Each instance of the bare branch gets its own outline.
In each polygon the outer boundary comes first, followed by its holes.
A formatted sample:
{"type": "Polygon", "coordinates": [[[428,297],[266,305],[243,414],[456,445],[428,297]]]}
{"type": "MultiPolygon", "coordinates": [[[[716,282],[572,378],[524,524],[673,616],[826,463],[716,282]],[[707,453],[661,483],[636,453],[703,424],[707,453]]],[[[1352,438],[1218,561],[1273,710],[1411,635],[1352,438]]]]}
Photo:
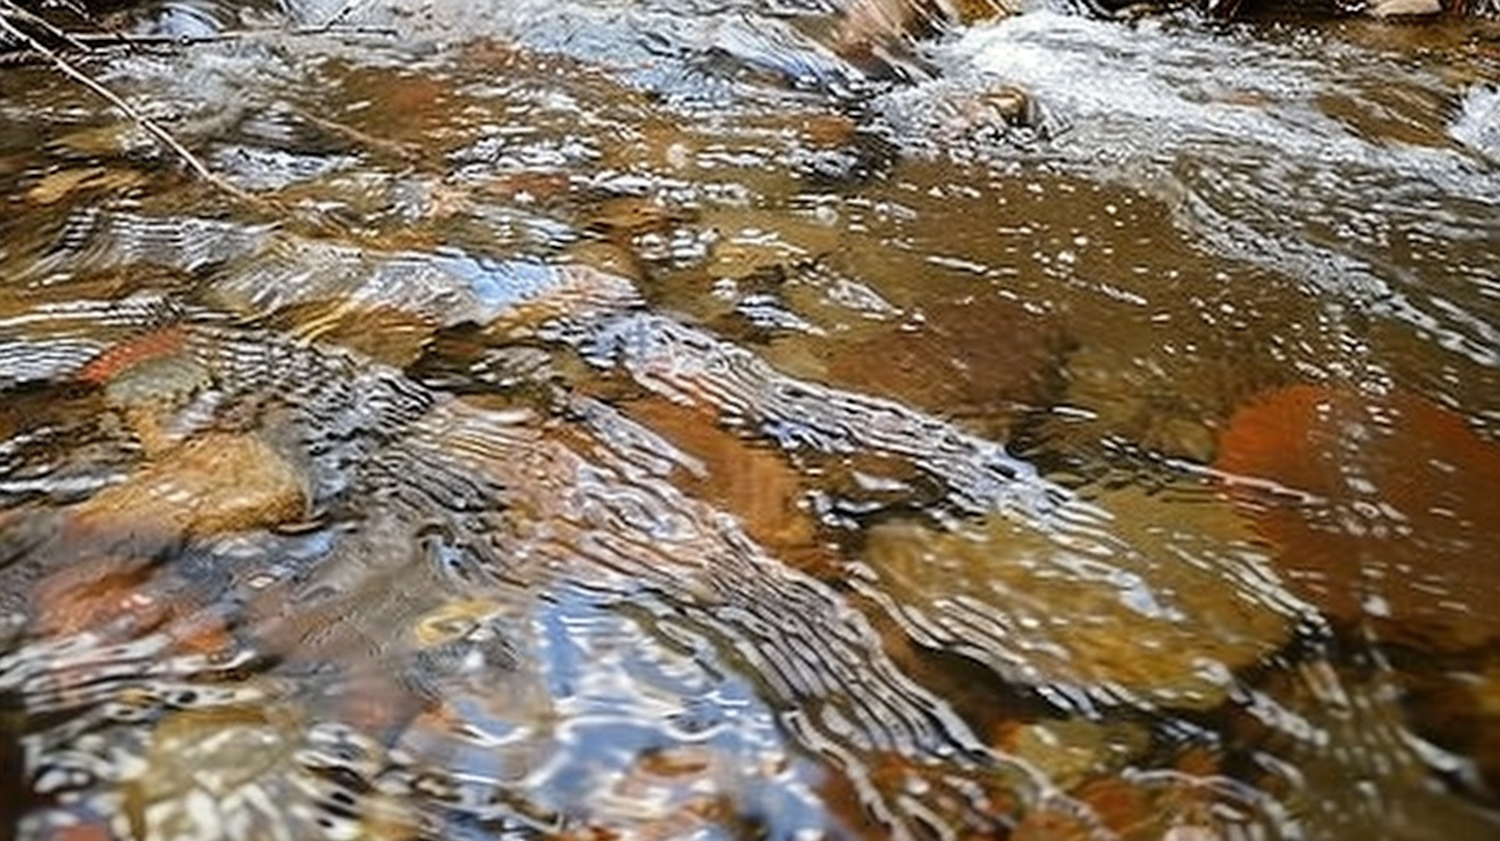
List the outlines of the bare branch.
{"type": "Polygon", "coordinates": [[[323,30],[330,29],[342,23],[358,6],[362,4],[363,0],[346,0],[340,8],[320,25],[323,30]]]}
{"type": "Polygon", "coordinates": [[[144,35],[107,30],[95,33],[74,32],[69,34],[69,39],[85,47],[94,47],[116,45],[169,47],[234,41],[260,37],[311,37],[323,35],[370,35],[384,37],[393,37],[398,34],[396,30],[386,27],[357,27],[333,26],[321,24],[316,26],[272,29],[228,29],[204,35],[144,35]]]}
{"type": "MultiPolygon", "coordinates": [[[[30,50],[46,59],[53,67],[103,98],[173,152],[200,177],[215,187],[241,201],[259,203],[255,197],[212,172],[200,160],[165,129],[153,120],[140,112],[112,91],[69,62],[56,52],[22,29],[13,24],[7,15],[0,14],[0,28],[25,45],[30,50]]],[[[20,9],[10,0],[0,0],[5,8],[15,10],[20,9]]]]}
{"type": "Polygon", "coordinates": [[[68,32],[58,27],[45,18],[17,5],[9,0],[3,4],[9,13],[36,25],[62,40],[81,50],[87,50],[85,45],[68,32]]]}

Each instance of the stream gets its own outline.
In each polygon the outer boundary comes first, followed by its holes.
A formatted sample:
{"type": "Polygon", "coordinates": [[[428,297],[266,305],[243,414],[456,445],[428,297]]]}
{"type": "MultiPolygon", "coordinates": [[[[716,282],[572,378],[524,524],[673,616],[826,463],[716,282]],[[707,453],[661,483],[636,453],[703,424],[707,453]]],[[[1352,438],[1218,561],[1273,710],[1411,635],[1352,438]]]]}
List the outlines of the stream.
{"type": "Polygon", "coordinates": [[[906,3],[887,0],[175,1],[47,7],[52,32],[14,3],[0,4],[0,632],[0,841],[959,839],[1178,841],[1415,841],[1500,837],[1500,386],[1500,22],[1451,15],[1424,22],[1246,2],[1232,21],[1184,8],[1106,10],[1058,0],[906,3]]]}

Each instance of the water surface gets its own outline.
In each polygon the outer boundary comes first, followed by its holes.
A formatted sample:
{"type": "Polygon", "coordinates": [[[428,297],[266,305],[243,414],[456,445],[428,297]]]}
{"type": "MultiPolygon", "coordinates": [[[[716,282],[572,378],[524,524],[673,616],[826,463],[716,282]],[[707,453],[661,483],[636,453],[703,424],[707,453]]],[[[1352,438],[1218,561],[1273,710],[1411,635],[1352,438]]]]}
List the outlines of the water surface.
{"type": "Polygon", "coordinates": [[[0,838],[600,838],[1435,839],[1500,837],[1500,576],[1490,559],[1500,540],[1500,308],[1497,36],[1483,20],[1401,25],[1334,19],[1223,24],[1185,12],[1106,21],[1060,7],[981,15],[909,39],[818,3],[696,2],[146,4],[102,21],[136,39],[69,58],[182,143],[212,179],[43,61],[0,69],[0,838]]]}

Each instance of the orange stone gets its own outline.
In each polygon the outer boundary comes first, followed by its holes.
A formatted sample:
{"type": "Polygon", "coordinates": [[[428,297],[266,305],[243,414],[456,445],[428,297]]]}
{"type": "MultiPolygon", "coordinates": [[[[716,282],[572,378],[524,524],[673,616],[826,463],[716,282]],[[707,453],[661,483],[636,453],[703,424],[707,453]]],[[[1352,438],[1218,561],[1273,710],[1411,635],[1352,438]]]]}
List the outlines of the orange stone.
{"type": "Polygon", "coordinates": [[[104,631],[114,638],[127,639],[158,631],[171,641],[173,652],[208,655],[230,650],[236,643],[222,617],[203,610],[193,594],[168,593],[155,582],[156,567],[149,560],[101,557],[62,568],[38,582],[33,595],[37,607],[35,632],[42,636],[66,636],[87,631],[104,631]]]}
{"type": "Polygon", "coordinates": [[[123,372],[144,361],[175,355],[181,351],[186,334],[184,328],[178,325],[153,331],[113,346],[94,359],[78,372],[77,379],[94,384],[105,384],[123,372]]]}
{"type": "Polygon", "coordinates": [[[77,823],[58,827],[49,837],[54,841],[110,841],[115,837],[105,822],[100,820],[77,823]]]}
{"type": "Polygon", "coordinates": [[[1365,624],[1382,638],[1444,649],[1467,647],[1500,637],[1500,564],[1493,559],[1500,542],[1500,448],[1480,437],[1459,415],[1409,393],[1373,399],[1349,390],[1298,384],[1269,391],[1235,412],[1219,437],[1215,467],[1228,475],[1229,491],[1262,537],[1279,548],[1279,565],[1290,586],[1338,623],[1365,624]]]}
{"type": "Polygon", "coordinates": [[[681,448],[686,454],[702,462],[702,474],[680,476],[685,491],[707,499],[736,516],[753,539],[781,555],[806,553],[815,546],[817,525],[811,514],[798,505],[804,491],[800,477],[779,450],[728,430],[707,414],[656,397],[628,402],[625,412],[681,448]]]}
{"type": "Polygon", "coordinates": [[[165,606],[142,591],[153,575],[150,560],[102,557],[64,567],[38,582],[32,598],[37,606],[38,634],[45,636],[67,636],[125,620],[128,624],[124,636],[132,636],[146,632],[163,621],[166,614],[165,606]]]}

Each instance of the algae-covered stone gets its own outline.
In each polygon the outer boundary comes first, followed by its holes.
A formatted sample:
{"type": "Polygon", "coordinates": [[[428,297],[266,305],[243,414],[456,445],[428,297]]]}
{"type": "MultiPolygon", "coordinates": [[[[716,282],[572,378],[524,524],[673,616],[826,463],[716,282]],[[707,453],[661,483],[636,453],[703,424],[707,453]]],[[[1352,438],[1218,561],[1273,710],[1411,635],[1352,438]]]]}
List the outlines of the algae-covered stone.
{"type": "Polygon", "coordinates": [[[1005,754],[1030,764],[1063,789],[1070,789],[1088,779],[1119,770],[1146,751],[1151,738],[1144,727],[1129,721],[1103,722],[1079,718],[1013,723],[1002,727],[998,735],[999,747],[1005,754]]]}
{"type": "Polygon", "coordinates": [[[1121,702],[1176,708],[1210,709],[1225,699],[1237,670],[1255,664],[1289,640],[1299,605],[1266,571],[1265,560],[1227,506],[1211,498],[1171,501],[1136,490],[1117,490],[1096,500],[1111,515],[1109,540],[1080,533],[1058,534],[998,517],[945,532],[910,523],[885,523],[870,530],[866,551],[871,578],[863,582],[919,642],[972,656],[1008,679],[1034,686],[1045,696],[1068,707],[1121,702]]]}
{"type": "Polygon", "coordinates": [[[1122,442],[1142,451],[1203,463],[1212,459],[1214,448],[1212,419],[1226,414],[1235,399],[1254,388],[1238,381],[1244,369],[1206,363],[1219,357],[1163,358],[1146,343],[1167,341],[1147,333],[1129,331],[1130,341],[1095,342],[1092,337],[1081,337],[1080,347],[1070,356],[1064,376],[1067,383],[1066,400],[1072,411],[1043,418],[1040,434],[1053,449],[1089,458],[1113,443],[1122,442]]]}

